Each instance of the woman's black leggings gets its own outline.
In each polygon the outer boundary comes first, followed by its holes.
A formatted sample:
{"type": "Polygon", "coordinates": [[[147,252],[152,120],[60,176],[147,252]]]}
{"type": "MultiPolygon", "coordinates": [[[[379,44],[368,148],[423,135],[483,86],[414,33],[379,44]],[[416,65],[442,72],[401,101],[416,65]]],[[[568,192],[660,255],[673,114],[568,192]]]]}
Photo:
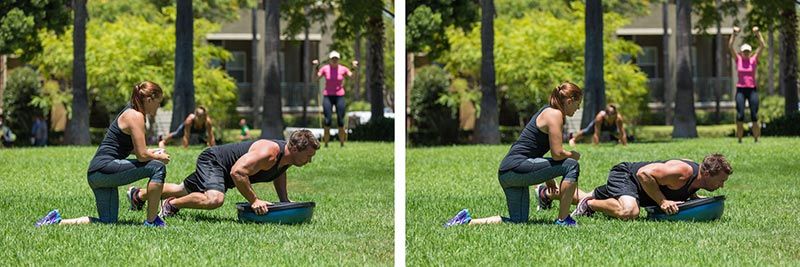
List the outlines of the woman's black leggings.
{"type": "Polygon", "coordinates": [[[735,96],[736,104],[737,116],[736,118],[737,122],[743,122],[745,117],[744,113],[745,105],[745,100],[747,100],[749,105],[751,121],[754,122],[758,121],[758,117],[759,101],[758,94],[756,88],[737,87],[735,96]]]}
{"type": "Polygon", "coordinates": [[[333,104],[336,108],[337,118],[338,127],[344,127],[345,105],[345,96],[340,96],[326,95],[323,99],[324,126],[330,127],[332,123],[332,114],[333,104]]]}

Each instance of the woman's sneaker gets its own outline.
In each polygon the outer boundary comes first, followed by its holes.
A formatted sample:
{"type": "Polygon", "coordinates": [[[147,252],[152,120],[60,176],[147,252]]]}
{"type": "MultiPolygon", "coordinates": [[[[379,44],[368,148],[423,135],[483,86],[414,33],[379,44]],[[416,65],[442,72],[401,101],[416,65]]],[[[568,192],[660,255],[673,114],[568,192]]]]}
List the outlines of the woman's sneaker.
{"type": "Polygon", "coordinates": [[[145,203],[146,202],[139,197],[139,193],[140,189],[138,187],[132,186],[128,189],[127,193],[127,197],[130,204],[130,210],[139,211],[137,210],[142,210],[143,207],[145,203]]]}
{"type": "Polygon", "coordinates": [[[550,209],[552,206],[552,200],[548,198],[546,194],[545,193],[547,189],[547,187],[543,184],[539,184],[537,187],[537,196],[536,194],[537,202],[537,211],[550,209]]]}
{"type": "Polygon", "coordinates": [[[555,222],[556,225],[561,226],[569,226],[573,227],[577,226],[577,222],[570,216],[568,215],[564,220],[558,219],[555,222]]]}
{"type": "Polygon", "coordinates": [[[169,203],[171,200],[175,199],[175,197],[171,197],[166,199],[162,202],[160,216],[165,217],[163,218],[171,217],[175,215],[179,212],[179,208],[176,207],[169,203]]]}
{"type": "Polygon", "coordinates": [[[60,214],[58,210],[56,209],[55,209],[51,211],[46,215],[35,223],[35,227],[40,227],[44,225],[56,224],[60,223],[62,219],[60,214]]]}
{"type": "Polygon", "coordinates": [[[154,220],[151,222],[150,222],[146,220],[144,222],[144,226],[149,227],[166,227],[166,223],[162,220],[160,216],[156,216],[154,220]]]}
{"type": "Polygon", "coordinates": [[[468,224],[472,219],[467,209],[464,209],[460,211],[444,225],[445,228],[450,227],[455,225],[468,224]]]}

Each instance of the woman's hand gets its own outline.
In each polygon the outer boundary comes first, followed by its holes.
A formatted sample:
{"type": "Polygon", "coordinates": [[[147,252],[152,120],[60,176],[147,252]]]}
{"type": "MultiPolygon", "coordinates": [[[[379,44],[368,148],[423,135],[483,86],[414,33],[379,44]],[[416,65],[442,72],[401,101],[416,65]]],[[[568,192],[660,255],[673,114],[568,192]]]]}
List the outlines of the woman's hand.
{"type": "Polygon", "coordinates": [[[738,34],[740,30],[740,28],[735,26],[733,28],[733,32],[734,34],[738,34]]]}
{"type": "Polygon", "coordinates": [[[572,158],[576,160],[580,160],[581,154],[579,152],[572,150],[574,151],[570,151],[571,155],[570,158],[572,158]]]}
{"type": "Polygon", "coordinates": [[[312,64],[315,65],[319,65],[319,60],[315,59],[316,60],[312,60],[312,64]]]}

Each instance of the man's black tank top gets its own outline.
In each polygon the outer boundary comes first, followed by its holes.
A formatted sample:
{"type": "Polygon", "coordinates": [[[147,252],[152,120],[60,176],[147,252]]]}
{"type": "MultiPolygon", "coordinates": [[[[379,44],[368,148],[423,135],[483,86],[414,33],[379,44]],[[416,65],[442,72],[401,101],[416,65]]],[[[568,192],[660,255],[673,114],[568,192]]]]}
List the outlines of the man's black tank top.
{"type": "MultiPolygon", "coordinates": [[[[250,141],[216,146],[209,148],[214,156],[217,163],[225,169],[224,177],[226,189],[236,187],[230,174],[232,168],[238,159],[247,153],[252,145],[254,143],[259,140],[252,140],[250,141]]],[[[287,165],[283,167],[279,167],[280,161],[284,155],[286,142],[281,140],[267,140],[278,144],[280,149],[276,159],[276,164],[267,170],[263,170],[249,177],[250,183],[270,182],[281,176],[291,165],[287,165]]]]}
{"type": "MultiPolygon", "coordinates": [[[[688,180],[685,185],[680,188],[675,190],[671,189],[664,185],[659,185],[659,189],[667,200],[678,201],[684,201],[688,199],[700,189],[690,189],[691,185],[697,177],[699,172],[699,165],[695,162],[684,160],[680,160],[692,167],[693,171],[692,175],[688,180]]],[[[628,168],[638,189],[640,206],[653,206],[658,204],[644,191],[636,175],[641,168],[649,164],[656,163],[664,163],[669,160],[663,161],[641,162],[634,162],[628,163],[628,168]]]]}

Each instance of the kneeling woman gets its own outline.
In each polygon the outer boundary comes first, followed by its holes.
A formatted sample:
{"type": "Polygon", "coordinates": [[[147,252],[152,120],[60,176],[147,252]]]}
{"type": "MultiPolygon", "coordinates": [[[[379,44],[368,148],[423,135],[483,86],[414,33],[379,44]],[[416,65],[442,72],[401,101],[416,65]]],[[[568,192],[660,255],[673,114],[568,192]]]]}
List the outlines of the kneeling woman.
{"type": "Polygon", "coordinates": [[[58,210],[53,210],[37,222],[36,226],[51,224],[84,224],[93,222],[110,223],[117,223],[119,206],[118,199],[118,187],[149,177],[148,189],[151,193],[148,198],[147,216],[144,226],[166,226],[164,222],[158,215],[159,204],[163,185],[166,174],[166,165],[169,161],[169,155],[159,150],[147,149],[145,139],[145,121],[146,115],[154,116],[163,98],[163,93],[161,87],[153,82],[146,81],[136,85],[133,89],[130,103],[122,110],[109,127],[89,166],[88,173],[88,183],[94,192],[99,218],[84,217],[62,220],[58,210]],[[136,159],[126,159],[132,153],[136,155],[136,159]]]}
{"type": "Polygon", "coordinates": [[[496,216],[474,220],[466,209],[461,211],[444,226],[449,226],[461,224],[491,224],[505,221],[520,223],[528,221],[530,201],[529,186],[546,183],[549,194],[546,189],[538,190],[539,208],[549,208],[551,203],[549,196],[560,197],[560,208],[558,217],[554,224],[566,226],[576,226],[576,222],[569,215],[569,208],[573,201],[579,174],[579,164],[580,154],[575,151],[564,151],[562,132],[566,116],[572,116],[580,106],[582,98],[582,90],[575,84],[568,82],[564,82],[554,89],[550,96],[549,105],[542,108],[533,116],[522,132],[519,138],[512,146],[500,165],[499,172],[499,182],[506,195],[510,219],[496,216]],[[563,176],[559,195],[554,178],[559,176],[563,176]],[[552,158],[543,157],[550,150],[552,158]]]}

